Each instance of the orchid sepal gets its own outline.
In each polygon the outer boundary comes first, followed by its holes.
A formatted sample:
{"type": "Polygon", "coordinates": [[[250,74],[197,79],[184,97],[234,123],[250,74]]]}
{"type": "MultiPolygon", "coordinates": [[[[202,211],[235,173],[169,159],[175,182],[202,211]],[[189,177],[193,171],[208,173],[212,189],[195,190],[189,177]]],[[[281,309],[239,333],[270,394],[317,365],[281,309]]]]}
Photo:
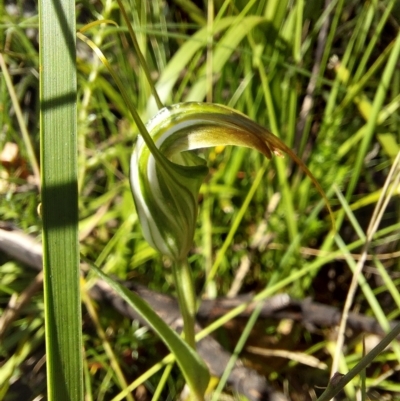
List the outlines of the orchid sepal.
{"type": "Polygon", "coordinates": [[[157,153],[149,148],[143,138],[139,137],[131,161],[131,186],[145,239],[156,249],[175,260],[183,260],[191,249],[197,217],[197,200],[201,184],[208,172],[205,162],[192,151],[196,149],[224,145],[244,146],[258,150],[268,158],[274,154],[280,156],[285,153],[289,155],[309,177],[327,203],[327,208],[331,211],[326,195],[315,178],[298,156],[277,137],[268,130],[237,111],[222,105],[207,103],[189,102],[191,103],[179,103],[162,109],[145,125],[154,143],[157,153]]]}

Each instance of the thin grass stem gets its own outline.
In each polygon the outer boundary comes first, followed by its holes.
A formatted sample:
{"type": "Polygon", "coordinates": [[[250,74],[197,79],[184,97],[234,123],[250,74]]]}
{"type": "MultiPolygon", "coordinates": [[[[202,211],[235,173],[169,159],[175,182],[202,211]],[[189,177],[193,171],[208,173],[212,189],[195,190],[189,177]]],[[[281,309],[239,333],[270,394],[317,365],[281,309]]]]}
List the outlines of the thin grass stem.
{"type": "Polygon", "coordinates": [[[117,0],[121,13],[124,19],[128,29],[128,31],[132,41],[141,66],[145,74],[149,84],[152,93],[156,102],[158,109],[164,108],[164,106],[158,94],[153,81],[149,70],[148,65],[138,43],[136,36],[126,12],[125,8],[121,0],[117,0]]]}

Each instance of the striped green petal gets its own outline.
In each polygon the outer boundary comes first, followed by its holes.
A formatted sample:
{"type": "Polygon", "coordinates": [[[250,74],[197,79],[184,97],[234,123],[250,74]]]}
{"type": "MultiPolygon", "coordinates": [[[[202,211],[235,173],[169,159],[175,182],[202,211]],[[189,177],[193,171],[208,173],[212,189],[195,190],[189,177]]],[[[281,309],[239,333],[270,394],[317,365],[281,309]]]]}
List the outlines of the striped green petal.
{"type": "Polygon", "coordinates": [[[197,216],[197,199],[201,184],[208,172],[205,161],[192,152],[194,149],[224,145],[232,145],[248,147],[259,151],[269,158],[274,154],[280,155],[285,152],[300,166],[311,179],[326,201],[325,194],[309,170],[290,148],[268,130],[248,118],[244,115],[225,106],[215,104],[194,102],[176,104],[162,109],[145,125],[160,154],[152,154],[142,137],[139,138],[131,160],[131,184],[135,202],[145,238],[154,248],[176,260],[184,260],[192,245],[197,216]]]}

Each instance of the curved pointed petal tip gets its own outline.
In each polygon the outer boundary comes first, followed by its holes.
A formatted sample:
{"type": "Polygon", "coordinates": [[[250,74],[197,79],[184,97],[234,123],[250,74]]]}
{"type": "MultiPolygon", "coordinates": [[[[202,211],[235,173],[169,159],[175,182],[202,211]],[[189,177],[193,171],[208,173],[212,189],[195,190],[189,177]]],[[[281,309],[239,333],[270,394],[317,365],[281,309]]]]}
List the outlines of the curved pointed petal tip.
{"type": "Polygon", "coordinates": [[[249,147],[259,151],[269,158],[274,154],[280,156],[286,153],[293,159],[312,181],[326,202],[332,218],[332,213],[327,197],[318,182],[306,166],[293,151],[267,129],[254,122],[244,115],[225,106],[215,104],[194,102],[177,104],[162,109],[145,125],[158,150],[158,154],[152,154],[141,136],[139,138],[131,159],[131,187],[145,239],[156,249],[175,260],[179,260],[186,257],[192,245],[197,216],[198,196],[201,184],[208,172],[205,161],[190,151],[200,148],[231,145],[249,147]]]}

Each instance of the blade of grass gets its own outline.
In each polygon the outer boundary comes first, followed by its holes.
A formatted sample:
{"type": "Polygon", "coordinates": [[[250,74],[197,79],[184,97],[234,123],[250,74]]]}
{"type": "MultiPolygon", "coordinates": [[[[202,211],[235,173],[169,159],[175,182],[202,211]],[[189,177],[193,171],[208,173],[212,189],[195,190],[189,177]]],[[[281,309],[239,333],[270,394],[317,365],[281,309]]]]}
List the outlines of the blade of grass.
{"type": "Polygon", "coordinates": [[[156,390],[153,395],[152,400],[153,401],[158,401],[162,395],[162,391],[164,388],[171,373],[174,363],[169,363],[166,367],[158,384],[156,390]]]}
{"type": "MultiPolygon", "coordinates": [[[[214,49],[212,62],[213,68],[212,67],[213,74],[217,74],[221,72],[224,66],[233,53],[237,48],[240,43],[252,29],[258,25],[266,22],[265,18],[254,16],[249,16],[245,17],[237,17],[237,20],[233,22],[234,25],[227,31],[222,39],[220,39],[214,49]]],[[[207,64],[204,64],[199,71],[196,81],[185,98],[185,101],[203,101],[207,93],[207,64]]],[[[204,44],[204,45],[208,44],[206,39],[204,44]]]]}
{"type": "MultiPolygon", "coordinates": [[[[364,73],[367,63],[371,56],[381,36],[381,34],[392,12],[394,6],[397,0],[390,0],[386,6],[383,14],[378,23],[372,36],[368,38],[368,43],[367,48],[363,50],[361,60],[357,60],[357,69],[354,75],[354,79],[356,82],[361,79],[364,73]]],[[[378,4],[374,5],[371,1],[371,7],[378,7],[378,4]]],[[[375,16],[376,14],[376,10],[374,10],[375,16]]]]}
{"type": "Polygon", "coordinates": [[[252,199],[257,189],[260,184],[263,177],[266,169],[270,161],[266,160],[263,165],[263,167],[259,170],[247,195],[244,202],[241,207],[235,219],[232,223],[230,229],[222,247],[219,250],[217,256],[211,269],[206,280],[206,285],[213,280],[223,259],[228,248],[232,241],[241,221],[242,221],[244,215],[247,210],[252,199]]]}
{"type": "MultiPolygon", "coordinates": [[[[378,301],[367,280],[364,275],[360,274],[358,277],[358,284],[371,308],[375,317],[380,325],[384,331],[389,332],[390,328],[390,324],[387,317],[378,301]]],[[[357,265],[346,248],[346,246],[341,238],[337,234],[336,241],[339,247],[345,256],[348,264],[354,274],[357,269],[357,265]]],[[[400,360],[400,348],[398,344],[394,343],[393,345],[394,351],[398,360],[400,360]]]]}
{"type": "Polygon", "coordinates": [[[213,40],[212,33],[213,29],[214,15],[214,0],[208,0],[207,5],[207,28],[208,32],[207,47],[206,75],[207,89],[206,101],[212,104],[213,98],[213,40]]]}
{"type": "MultiPolygon", "coordinates": [[[[97,80],[99,76],[101,63],[98,59],[94,58],[89,65],[90,71],[88,74],[88,79],[85,81],[83,95],[79,107],[78,121],[79,125],[78,144],[78,148],[79,152],[78,157],[79,168],[78,185],[79,192],[81,192],[84,183],[86,171],[86,155],[85,151],[86,147],[86,128],[90,110],[89,106],[95,89],[99,85],[97,80]]],[[[104,38],[103,34],[109,17],[112,10],[112,0],[106,0],[102,14],[102,18],[104,19],[104,24],[100,26],[100,28],[95,36],[94,41],[98,46],[102,45],[104,38]]],[[[91,23],[89,26],[101,24],[99,20],[91,23]]]]}
{"type": "Polygon", "coordinates": [[[191,19],[200,25],[205,25],[206,23],[206,19],[203,14],[202,10],[193,2],[188,0],[174,0],[174,2],[178,5],[188,14],[191,19]]]}
{"type": "MultiPolygon", "coordinates": [[[[188,65],[198,51],[207,45],[207,39],[209,36],[209,27],[204,27],[197,32],[184,44],[178,50],[168,63],[162,73],[156,85],[156,89],[162,102],[166,102],[170,96],[173,88],[180,76],[180,71],[185,71],[188,65]]],[[[214,21],[213,26],[213,34],[216,34],[232,25],[236,18],[237,17],[227,17],[214,21]]],[[[154,99],[149,102],[147,113],[149,117],[153,116],[157,110],[154,99]]]]}
{"type": "MultiPolygon", "coordinates": [[[[93,302],[88,295],[84,290],[82,293],[82,298],[85,305],[88,313],[96,329],[97,334],[101,341],[106,354],[110,362],[110,366],[114,372],[117,379],[118,383],[122,390],[126,389],[127,385],[126,381],[121,368],[119,364],[116,356],[109,341],[108,342],[107,336],[102,326],[97,312],[93,304],[93,302]]],[[[126,399],[129,401],[135,400],[131,394],[127,394],[126,399]]]]}
{"type": "Polygon", "coordinates": [[[40,111],[42,195],[44,281],[48,399],[52,401],[78,401],[83,399],[82,331],[79,273],[77,164],[76,87],[75,1],[66,0],[61,3],[53,0],[41,0],[39,4],[40,50],[40,111]]]}
{"type": "MultiPolygon", "coordinates": [[[[331,369],[331,377],[337,372],[339,361],[344,343],[345,330],[349,312],[354,299],[359,280],[362,282],[362,270],[371,244],[372,238],[375,233],[382,218],[385,209],[389,200],[393,194],[393,186],[388,192],[389,185],[394,174],[398,166],[400,159],[400,153],[399,153],[386,180],[385,185],[380,198],[374,210],[366,235],[362,231],[355,219],[354,220],[356,231],[359,232],[360,238],[366,240],[362,252],[362,256],[355,266],[352,269],[354,273],[347,295],[339,328],[336,348],[331,369]]],[[[351,215],[352,213],[346,201],[338,193],[338,197],[346,206],[346,208],[351,215]]],[[[386,330],[389,326],[389,324],[384,317],[381,321],[384,322],[382,327],[386,330]]],[[[375,308],[375,316],[384,315],[380,308],[375,308]]],[[[397,186],[400,178],[400,175],[397,175],[394,187],[397,186]]],[[[372,299],[372,295],[366,295],[366,299],[372,299]]],[[[399,355],[400,349],[398,349],[398,357],[399,355]]]]}
{"type": "Polygon", "coordinates": [[[342,390],[351,380],[371,363],[391,342],[395,340],[400,333],[400,324],[398,324],[389,334],[385,336],[383,340],[374,348],[353,368],[344,376],[334,383],[330,383],[326,390],[324,392],[316,401],[326,401],[330,400],[342,390]]]}
{"type": "Polygon", "coordinates": [[[354,168],[346,192],[346,198],[348,201],[352,194],[359,178],[360,172],[362,168],[365,156],[374,134],[379,115],[388,89],[390,86],[390,82],[398,61],[400,53],[400,32],[397,37],[385,68],[383,72],[382,77],[378,85],[371,112],[365,130],[365,134],[358,150],[354,168]]]}
{"type": "Polygon", "coordinates": [[[110,401],[121,401],[127,394],[135,389],[140,385],[144,383],[152,377],[152,376],[163,368],[175,362],[175,358],[173,354],[170,354],[165,357],[159,362],[150,368],[134,381],[123,391],[122,391],[110,401]]]}
{"type": "MultiPolygon", "coordinates": [[[[361,384],[360,388],[361,386],[360,392],[361,390],[361,401],[366,401],[366,377],[367,375],[366,368],[363,368],[360,373],[361,384]]],[[[363,346],[362,353],[362,357],[364,358],[366,354],[366,350],[365,337],[363,337],[362,346],[363,346]]]]}
{"type": "Polygon", "coordinates": [[[225,386],[231,372],[238,358],[240,353],[244,347],[247,340],[255,324],[262,309],[262,305],[260,302],[255,308],[247,322],[245,327],[236,345],[232,355],[229,360],[224,372],[212,397],[211,401],[219,401],[220,397],[222,391],[225,386]]]}
{"type": "Polygon", "coordinates": [[[149,70],[148,65],[143,54],[141,50],[135,33],[129,19],[124,6],[121,0],[117,0],[119,7],[128,29],[129,34],[134,45],[135,50],[141,66],[143,71],[150,86],[151,92],[156,102],[158,109],[162,109],[163,105],[158,94],[149,70]]]}
{"type": "MultiPolygon", "coordinates": [[[[275,162],[278,174],[279,183],[282,193],[282,197],[285,207],[285,216],[290,239],[293,241],[297,235],[298,231],[293,202],[293,198],[287,178],[285,161],[276,157],[275,162]]],[[[260,75],[262,85],[264,92],[266,106],[272,131],[276,136],[281,137],[281,134],[278,125],[276,114],[274,108],[274,104],[267,75],[261,63],[261,60],[258,60],[258,71],[260,75]]]]}
{"type": "Polygon", "coordinates": [[[15,112],[18,122],[19,126],[27,151],[30,162],[35,178],[36,184],[40,187],[40,174],[39,165],[36,157],[31,138],[28,132],[16,92],[13,85],[6,63],[2,54],[0,52],[0,67],[2,71],[15,112]]]}

